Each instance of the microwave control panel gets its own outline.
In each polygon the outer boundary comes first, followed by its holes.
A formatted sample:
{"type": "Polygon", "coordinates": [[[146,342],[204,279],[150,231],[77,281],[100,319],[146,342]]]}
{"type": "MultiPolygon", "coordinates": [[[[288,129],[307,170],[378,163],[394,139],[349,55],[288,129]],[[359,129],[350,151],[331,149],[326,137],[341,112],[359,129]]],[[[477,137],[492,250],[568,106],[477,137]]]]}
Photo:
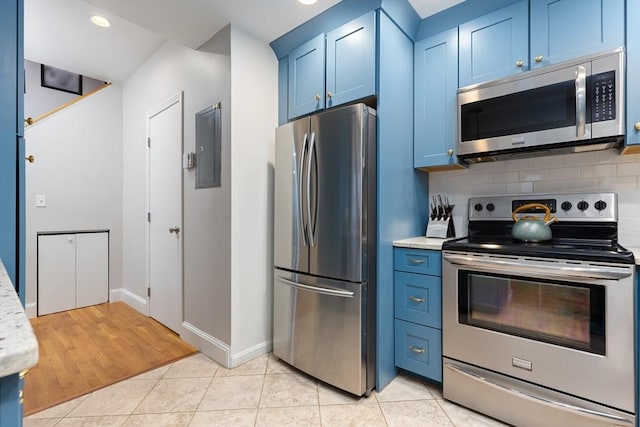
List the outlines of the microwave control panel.
{"type": "Polygon", "coordinates": [[[610,120],[614,120],[616,116],[615,75],[615,71],[609,71],[591,76],[591,122],[597,122],[610,120]]]}

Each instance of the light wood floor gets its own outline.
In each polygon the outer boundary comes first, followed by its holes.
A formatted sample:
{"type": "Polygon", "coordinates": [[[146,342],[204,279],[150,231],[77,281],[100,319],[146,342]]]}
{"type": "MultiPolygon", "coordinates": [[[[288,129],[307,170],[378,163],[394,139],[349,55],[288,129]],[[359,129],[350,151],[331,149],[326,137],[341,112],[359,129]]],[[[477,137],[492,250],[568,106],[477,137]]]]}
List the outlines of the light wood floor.
{"type": "Polygon", "coordinates": [[[121,302],[93,306],[39,317],[31,320],[39,344],[40,360],[25,378],[24,393],[24,414],[28,415],[103,387],[158,367],[195,353],[196,349],[182,341],[179,336],[151,318],[147,317],[121,302]]]}

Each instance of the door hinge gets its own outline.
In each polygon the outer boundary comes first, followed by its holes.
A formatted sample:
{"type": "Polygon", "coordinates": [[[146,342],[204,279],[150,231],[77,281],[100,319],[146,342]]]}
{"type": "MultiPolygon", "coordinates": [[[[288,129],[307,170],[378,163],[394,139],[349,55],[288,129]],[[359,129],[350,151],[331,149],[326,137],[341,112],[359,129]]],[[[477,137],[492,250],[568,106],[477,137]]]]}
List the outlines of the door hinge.
{"type": "Polygon", "coordinates": [[[147,220],[149,223],[151,219],[151,215],[149,211],[147,214],[147,220]]]}
{"type": "Polygon", "coordinates": [[[151,139],[149,136],[147,139],[147,146],[150,147],[151,143],[151,139]]]}
{"type": "Polygon", "coordinates": [[[151,295],[151,289],[149,286],[147,289],[147,296],[150,297],[151,295]]]}

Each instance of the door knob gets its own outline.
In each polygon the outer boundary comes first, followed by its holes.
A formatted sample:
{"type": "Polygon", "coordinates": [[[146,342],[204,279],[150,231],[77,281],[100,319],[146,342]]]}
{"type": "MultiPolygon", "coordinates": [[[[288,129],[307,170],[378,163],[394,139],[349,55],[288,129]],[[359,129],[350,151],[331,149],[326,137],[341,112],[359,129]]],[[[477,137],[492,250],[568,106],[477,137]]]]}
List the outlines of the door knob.
{"type": "Polygon", "coordinates": [[[543,58],[543,56],[539,55],[534,58],[536,63],[542,62],[543,58]]]}
{"type": "Polygon", "coordinates": [[[180,227],[178,226],[173,226],[175,227],[170,227],[169,229],[169,233],[174,233],[178,234],[180,231],[180,227]]]}
{"type": "Polygon", "coordinates": [[[640,122],[638,122],[634,124],[634,129],[638,131],[640,131],[640,122]]]}
{"type": "Polygon", "coordinates": [[[32,155],[30,155],[25,158],[25,161],[26,159],[29,163],[33,163],[35,161],[35,157],[32,155]]]}
{"type": "Polygon", "coordinates": [[[315,100],[318,101],[320,100],[320,95],[316,94],[315,96],[315,100]]]}
{"type": "Polygon", "coordinates": [[[517,60],[515,65],[518,67],[522,67],[524,64],[525,63],[521,60],[517,60]]]}

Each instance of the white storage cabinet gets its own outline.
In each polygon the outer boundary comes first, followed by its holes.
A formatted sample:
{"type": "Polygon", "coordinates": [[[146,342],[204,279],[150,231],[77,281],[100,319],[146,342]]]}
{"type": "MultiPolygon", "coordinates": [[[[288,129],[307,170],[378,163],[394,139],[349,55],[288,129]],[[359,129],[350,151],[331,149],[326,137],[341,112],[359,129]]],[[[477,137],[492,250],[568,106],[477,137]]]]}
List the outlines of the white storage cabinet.
{"type": "Polygon", "coordinates": [[[108,231],[59,234],[38,234],[38,316],[56,312],[108,302],[108,248],[109,242],[108,231]]]}

